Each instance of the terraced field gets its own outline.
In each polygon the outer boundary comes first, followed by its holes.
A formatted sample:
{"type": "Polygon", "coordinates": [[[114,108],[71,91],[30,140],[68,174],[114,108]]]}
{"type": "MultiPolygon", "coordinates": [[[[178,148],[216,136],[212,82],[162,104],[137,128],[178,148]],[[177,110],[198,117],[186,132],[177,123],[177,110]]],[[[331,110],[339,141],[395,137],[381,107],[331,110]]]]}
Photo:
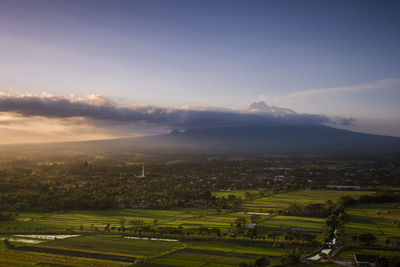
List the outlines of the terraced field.
{"type": "Polygon", "coordinates": [[[19,214],[16,221],[1,222],[0,227],[0,232],[38,232],[36,231],[47,232],[64,231],[67,229],[77,231],[81,230],[86,231],[93,230],[97,227],[98,230],[103,230],[107,224],[116,226],[120,226],[121,220],[125,221],[126,225],[130,225],[130,222],[139,220],[146,224],[161,226],[171,226],[173,227],[189,225],[199,227],[199,226],[210,227],[226,228],[230,227],[230,223],[240,216],[247,216],[239,213],[221,212],[210,209],[199,209],[187,208],[185,209],[172,209],[168,210],[154,209],[119,209],[96,211],[73,211],[62,213],[31,213],[23,212],[19,214]]]}
{"type": "Polygon", "coordinates": [[[377,237],[380,245],[385,245],[386,238],[400,238],[400,203],[385,203],[383,204],[376,204],[360,205],[346,209],[346,211],[349,216],[348,221],[345,226],[346,227],[345,231],[348,236],[365,233],[371,233],[377,237]]]}
{"type": "MultiPolygon", "coordinates": [[[[288,207],[291,202],[296,202],[305,204],[312,203],[324,203],[328,199],[335,201],[344,196],[351,196],[355,198],[361,195],[374,193],[369,191],[344,191],[322,190],[300,190],[300,191],[278,194],[261,198],[245,203],[241,212],[224,211],[220,211],[213,209],[185,208],[164,210],[160,209],[119,209],[95,211],[72,211],[60,213],[37,213],[21,212],[15,221],[2,222],[0,225],[0,233],[13,232],[11,233],[25,232],[58,232],[67,230],[80,231],[86,231],[103,230],[108,223],[112,226],[119,227],[122,220],[127,227],[134,221],[141,221],[145,224],[149,225],[179,227],[197,227],[218,228],[225,231],[231,227],[231,223],[240,217],[245,217],[250,220],[251,215],[247,212],[264,212],[288,207]]],[[[270,226],[276,226],[285,225],[295,227],[300,227],[321,228],[321,221],[311,218],[300,218],[276,216],[272,219],[267,220],[261,225],[270,226]]],[[[265,219],[269,216],[261,216],[265,219]]],[[[394,215],[387,214],[386,216],[394,215]]]]}
{"type": "MultiPolygon", "coordinates": [[[[271,244],[267,245],[263,244],[251,244],[245,245],[232,242],[224,241],[203,241],[199,242],[190,242],[189,247],[193,249],[214,251],[235,253],[265,255],[273,257],[278,257],[286,252],[286,248],[272,248],[271,244]]],[[[316,248],[312,246],[304,246],[302,248],[304,253],[310,252],[316,248]]],[[[287,248],[291,249],[295,247],[290,245],[287,248]]]]}
{"type": "Polygon", "coordinates": [[[368,254],[384,256],[389,257],[397,254],[400,252],[393,250],[383,250],[365,249],[346,249],[348,250],[343,250],[338,256],[338,258],[345,259],[353,259],[355,253],[362,254],[368,254]]]}
{"type": "Polygon", "coordinates": [[[92,252],[101,252],[116,255],[127,255],[141,258],[154,257],[175,250],[184,248],[184,244],[180,242],[154,241],[148,240],[139,240],[127,239],[117,235],[87,235],[78,237],[60,240],[55,240],[41,244],[40,247],[53,248],[59,248],[92,252]]]}
{"type": "Polygon", "coordinates": [[[131,266],[131,263],[116,262],[104,260],[91,259],[79,257],[72,257],[59,255],[38,253],[25,252],[16,250],[6,250],[2,241],[0,244],[0,266],[13,266],[17,267],[34,266],[71,266],[78,267],[91,266],[108,267],[127,266],[131,266]]]}
{"type": "Polygon", "coordinates": [[[245,262],[249,263],[254,261],[254,257],[248,255],[232,254],[210,253],[207,251],[185,250],[186,251],[177,252],[157,259],[151,262],[153,263],[174,266],[208,266],[213,267],[220,266],[238,266],[241,262],[245,262]]]}
{"type": "Polygon", "coordinates": [[[273,227],[283,227],[281,228],[290,227],[302,228],[317,229],[322,229],[324,225],[325,219],[321,218],[306,217],[290,216],[273,216],[272,218],[266,219],[260,223],[259,224],[260,226],[273,227]]]}
{"type": "MultiPolygon", "coordinates": [[[[249,224],[253,215],[258,215],[258,225],[273,229],[279,228],[284,232],[288,227],[316,231],[322,230],[324,223],[324,218],[318,218],[274,215],[276,209],[285,209],[292,201],[305,204],[312,203],[325,203],[327,199],[335,201],[344,196],[350,196],[354,198],[374,192],[362,191],[300,190],[300,191],[271,195],[246,202],[240,211],[193,208],[161,209],[119,209],[95,211],[74,211],[54,213],[44,213],[22,212],[17,216],[15,221],[0,222],[0,238],[24,238],[16,234],[44,234],[49,233],[80,234],[82,236],[60,240],[44,240],[30,236],[29,240],[44,242],[39,244],[28,244],[32,246],[57,250],[76,251],[118,256],[129,256],[140,261],[144,260],[144,264],[158,264],[167,266],[236,266],[241,262],[254,262],[255,258],[260,255],[268,256],[273,263],[279,263],[279,257],[288,251],[284,248],[272,248],[272,243],[263,243],[259,245],[253,242],[245,245],[240,242],[229,242],[229,232],[234,228],[233,224],[237,218],[246,218],[249,224]],[[198,228],[219,228],[225,235],[226,241],[194,241],[184,240],[177,242],[129,239],[123,238],[121,233],[116,229],[122,225],[128,227],[133,226],[138,223],[157,228],[167,227],[198,228]],[[103,232],[107,225],[111,227],[111,231],[103,232]]],[[[359,206],[348,209],[351,219],[346,225],[346,231],[348,235],[353,233],[370,232],[378,236],[381,244],[388,237],[400,237],[396,221],[399,221],[400,213],[399,206],[394,204],[359,206]]],[[[71,266],[124,266],[123,262],[38,253],[26,252],[15,250],[5,250],[0,256],[0,266],[28,266],[32,263],[56,264],[61,265],[66,262],[71,266]]],[[[302,246],[304,253],[313,251],[317,247],[309,246],[302,246]]],[[[11,242],[18,246],[23,246],[22,242],[11,242]]],[[[238,191],[238,196],[244,195],[246,191],[238,191]]],[[[278,239],[284,242],[282,234],[278,239]]],[[[289,245],[290,250],[296,245],[289,245]]]]}
{"type": "MultiPolygon", "coordinates": [[[[153,263],[170,265],[175,266],[238,266],[242,262],[253,262],[260,255],[267,256],[270,261],[274,264],[279,264],[279,257],[287,252],[286,248],[272,248],[271,245],[259,244],[254,244],[256,243],[246,245],[225,241],[199,241],[197,242],[190,242],[188,245],[190,248],[158,258],[152,261],[153,263]]],[[[304,254],[312,251],[317,247],[308,246],[302,248],[304,254]]],[[[294,249],[294,246],[290,245],[288,247],[289,250],[294,249]]]]}
{"type": "Polygon", "coordinates": [[[348,196],[352,197],[356,199],[362,195],[372,194],[375,192],[369,191],[347,191],[325,190],[299,190],[299,191],[277,194],[257,199],[249,202],[242,206],[250,210],[258,211],[262,211],[278,209],[284,209],[288,207],[291,202],[295,202],[301,204],[324,203],[328,200],[336,201],[344,196],[348,196]]]}

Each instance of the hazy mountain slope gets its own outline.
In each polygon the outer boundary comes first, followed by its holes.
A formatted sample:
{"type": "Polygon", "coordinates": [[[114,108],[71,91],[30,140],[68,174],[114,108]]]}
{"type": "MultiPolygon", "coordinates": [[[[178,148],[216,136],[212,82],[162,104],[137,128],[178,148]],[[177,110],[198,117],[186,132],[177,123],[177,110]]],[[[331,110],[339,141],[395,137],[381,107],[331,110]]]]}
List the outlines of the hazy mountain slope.
{"type": "Polygon", "coordinates": [[[400,153],[400,138],[359,133],[334,128],[322,125],[276,125],[272,126],[217,127],[198,129],[190,129],[183,132],[175,130],[169,134],[136,138],[126,138],[88,141],[21,145],[2,145],[2,151],[30,151],[34,152],[47,151],[61,153],[73,152],[78,153],[91,152],[98,153],[104,151],[135,151],[139,152],[148,151],[177,151],[184,150],[193,152],[206,150],[227,152],[231,151],[240,152],[285,153],[307,153],[366,152],[370,154],[377,153],[400,153]]]}
{"type": "Polygon", "coordinates": [[[194,144],[211,147],[238,150],[259,150],[275,152],[296,151],[302,152],[333,151],[367,151],[371,152],[375,151],[379,152],[384,151],[400,151],[400,138],[358,133],[334,128],[322,125],[291,125],[289,126],[274,126],[236,127],[218,127],[203,129],[198,129],[188,130],[181,133],[174,131],[169,135],[162,138],[166,141],[181,144],[194,144]]]}

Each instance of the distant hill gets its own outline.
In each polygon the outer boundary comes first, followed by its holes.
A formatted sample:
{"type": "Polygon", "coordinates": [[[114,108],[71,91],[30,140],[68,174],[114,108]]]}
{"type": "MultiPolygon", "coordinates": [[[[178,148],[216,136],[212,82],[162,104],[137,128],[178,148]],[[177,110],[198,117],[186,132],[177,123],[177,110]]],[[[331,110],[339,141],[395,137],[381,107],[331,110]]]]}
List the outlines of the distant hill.
{"type": "Polygon", "coordinates": [[[238,152],[286,153],[366,153],[370,155],[376,153],[391,153],[400,154],[400,138],[360,133],[339,129],[322,125],[275,125],[273,126],[217,127],[198,129],[189,129],[185,131],[172,130],[169,134],[134,138],[126,138],[88,141],[33,144],[5,145],[1,146],[3,151],[26,151],[37,152],[44,151],[62,153],[74,152],[79,153],[85,152],[120,151],[135,151],[139,152],[150,151],[164,152],[169,151],[182,151],[199,152],[203,151],[238,152]]]}
{"type": "MultiPolygon", "coordinates": [[[[186,151],[251,152],[274,153],[347,153],[351,152],[372,154],[377,153],[391,153],[400,154],[400,138],[360,133],[335,128],[323,125],[321,121],[311,115],[299,114],[290,109],[270,106],[260,101],[253,103],[247,108],[235,113],[226,113],[225,111],[206,113],[210,116],[217,116],[219,124],[224,126],[203,127],[188,129],[184,131],[174,130],[168,134],[135,138],[128,138],[60,143],[5,145],[1,146],[3,150],[16,151],[28,151],[36,152],[47,151],[60,153],[81,152],[123,151],[156,151],[160,152],[169,151],[186,151]]],[[[201,116],[195,119],[205,122],[209,121],[207,117],[201,116]]]]}
{"type": "Polygon", "coordinates": [[[277,126],[232,127],[217,127],[202,129],[192,129],[181,132],[174,130],[169,135],[154,137],[157,141],[171,142],[173,144],[184,146],[193,146],[227,150],[261,151],[270,152],[344,152],[349,151],[364,152],[400,152],[400,138],[352,132],[322,125],[281,125],[277,126]]]}

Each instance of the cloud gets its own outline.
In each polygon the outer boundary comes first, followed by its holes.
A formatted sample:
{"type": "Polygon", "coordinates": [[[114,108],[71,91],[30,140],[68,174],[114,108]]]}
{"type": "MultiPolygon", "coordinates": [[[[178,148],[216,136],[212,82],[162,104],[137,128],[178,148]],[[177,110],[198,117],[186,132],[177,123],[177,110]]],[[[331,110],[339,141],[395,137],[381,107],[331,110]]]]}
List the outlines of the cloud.
{"type": "Polygon", "coordinates": [[[183,129],[222,126],[243,126],[266,125],[289,124],[315,124],[328,123],[332,120],[324,116],[304,114],[293,114],[281,116],[277,116],[269,114],[257,114],[244,111],[218,108],[201,108],[197,107],[169,108],[147,105],[139,105],[119,106],[114,102],[107,98],[102,96],[94,95],[84,98],[56,96],[48,94],[36,95],[29,94],[19,95],[3,94],[0,94],[0,112],[12,113],[22,117],[37,117],[63,119],[80,118],[84,123],[101,127],[123,127],[134,130],[141,129],[174,129],[172,128],[183,129]]]}
{"type": "Polygon", "coordinates": [[[356,123],[356,119],[355,119],[351,117],[346,117],[348,118],[339,118],[340,121],[341,119],[340,124],[343,126],[347,126],[354,125],[356,123]]]}
{"type": "Polygon", "coordinates": [[[328,94],[332,93],[355,92],[372,91],[379,90],[383,90],[395,87],[396,86],[400,86],[400,78],[390,79],[380,80],[372,83],[368,83],[351,86],[339,87],[330,88],[314,89],[296,92],[287,95],[275,97],[268,99],[274,101],[284,100],[297,99],[306,98],[312,96],[328,94]]]}
{"type": "Polygon", "coordinates": [[[338,117],[331,118],[331,120],[329,124],[335,125],[346,126],[352,126],[356,124],[357,120],[354,118],[350,116],[351,117],[346,117],[336,116],[338,117]]]}

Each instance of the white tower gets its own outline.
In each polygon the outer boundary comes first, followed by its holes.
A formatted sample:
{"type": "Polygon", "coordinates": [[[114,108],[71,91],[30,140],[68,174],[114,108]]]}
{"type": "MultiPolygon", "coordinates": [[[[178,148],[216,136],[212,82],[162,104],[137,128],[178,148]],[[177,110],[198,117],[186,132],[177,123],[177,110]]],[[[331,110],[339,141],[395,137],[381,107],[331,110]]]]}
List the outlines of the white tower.
{"type": "Polygon", "coordinates": [[[144,179],[145,175],[144,164],[143,166],[142,164],[142,172],[141,177],[143,177],[144,179]]]}

